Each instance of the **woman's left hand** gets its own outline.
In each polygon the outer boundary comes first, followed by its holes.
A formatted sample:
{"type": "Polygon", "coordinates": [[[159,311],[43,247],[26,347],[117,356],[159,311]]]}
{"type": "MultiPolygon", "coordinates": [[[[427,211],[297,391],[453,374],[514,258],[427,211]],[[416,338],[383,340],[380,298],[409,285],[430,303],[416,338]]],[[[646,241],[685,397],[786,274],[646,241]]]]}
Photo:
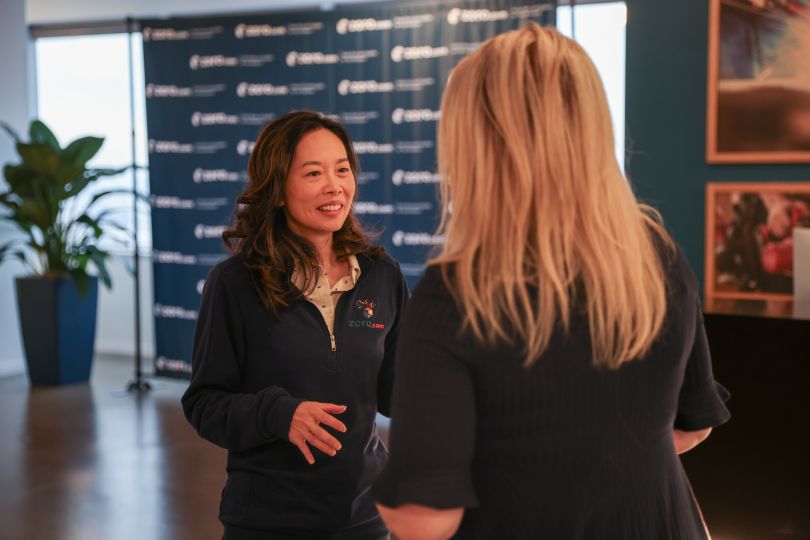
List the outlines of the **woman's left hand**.
{"type": "Polygon", "coordinates": [[[319,425],[323,424],[341,432],[346,432],[346,426],[332,415],[344,413],[347,406],[310,401],[304,401],[296,408],[291,423],[288,437],[291,443],[297,446],[309,464],[314,464],[314,458],[308,445],[310,445],[333,457],[341,448],[340,442],[319,425]]]}

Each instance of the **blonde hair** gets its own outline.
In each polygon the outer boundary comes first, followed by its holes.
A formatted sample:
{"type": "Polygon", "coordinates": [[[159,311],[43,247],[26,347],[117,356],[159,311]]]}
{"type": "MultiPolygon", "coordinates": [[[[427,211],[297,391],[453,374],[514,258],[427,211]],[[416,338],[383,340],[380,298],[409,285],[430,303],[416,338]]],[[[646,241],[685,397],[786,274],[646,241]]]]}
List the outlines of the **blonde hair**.
{"type": "Polygon", "coordinates": [[[443,214],[439,232],[447,236],[440,254],[429,264],[440,265],[446,282],[463,314],[465,326],[480,340],[491,343],[501,339],[511,342],[518,337],[525,345],[526,365],[534,363],[547,347],[555,328],[569,329],[572,310],[581,307],[587,310],[594,364],[614,368],[647,352],[663,326],[667,301],[663,264],[656,244],[672,246],[656,212],[637,201],[614,156],[614,135],[605,94],[595,67],[579,45],[555,31],[533,23],[523,29],[507,32],[489,40],[455,67],[443,97],[438,135],[439,168],[444,180],[441,187],[443,214]]]}

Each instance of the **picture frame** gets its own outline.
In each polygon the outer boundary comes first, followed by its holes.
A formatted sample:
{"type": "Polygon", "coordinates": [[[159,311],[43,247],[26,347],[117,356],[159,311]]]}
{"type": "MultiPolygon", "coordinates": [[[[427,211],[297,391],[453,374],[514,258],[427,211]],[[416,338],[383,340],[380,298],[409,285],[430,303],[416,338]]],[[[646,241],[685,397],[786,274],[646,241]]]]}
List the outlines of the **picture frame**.
{"type": "Polygon", "coordinates": [[[705,289],[706,300],[722,298],[761,300],[793,300],[793,228],[810,226],[810,182],[775,183],[771,182],[751,182],[729,183],[709,182],[706,188],[705,289]]]}
{"type": "Polygon", "coordinates": [[[710,0],[708,54],[706,146],[707,163],[810,163],[810,61],[810,0],[710,0]]]}

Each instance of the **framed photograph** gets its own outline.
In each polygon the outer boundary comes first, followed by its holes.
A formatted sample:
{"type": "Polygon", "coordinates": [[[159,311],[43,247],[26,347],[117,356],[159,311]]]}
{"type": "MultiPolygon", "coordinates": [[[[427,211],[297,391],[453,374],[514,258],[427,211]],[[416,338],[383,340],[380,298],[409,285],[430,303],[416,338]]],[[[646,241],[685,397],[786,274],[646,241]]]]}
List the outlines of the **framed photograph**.
{"type": "Polygon", "coordinates": [[[810,226],[810,182],[797,183],[708,183],[706,192],[705,291],[706,299],[727,298],[762,300],[793,300],[793,228],[810,226]]]}
{"type": "Polygon", "coordinates": [[[810,0],[710,0],[707,105],[707,162],[712,163],[810,163],[810,0]]]}

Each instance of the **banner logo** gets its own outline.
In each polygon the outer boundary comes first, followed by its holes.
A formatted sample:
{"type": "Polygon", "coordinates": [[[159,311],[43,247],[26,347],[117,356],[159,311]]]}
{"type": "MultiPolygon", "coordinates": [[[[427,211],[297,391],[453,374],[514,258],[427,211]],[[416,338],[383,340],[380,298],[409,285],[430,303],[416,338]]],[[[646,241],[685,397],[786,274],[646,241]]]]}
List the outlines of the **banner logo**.
{"type": "Polygon", "coordinates": [[[203,56],[195,54],[189,58],[189,66],[192,70],[225,67],[232,67],[240,65],[237,57],[230,57],[222,55],[211,55],[203,56]]]}
{"type": "Polygon", "coordinates": [[[554,4],[532,5],[515,6],[510,9],[510,13],[513,18],[527,18],[538,17],[542,15],[546,12],[553,11],[554,7],[554,4]]]}
{"type": "Polygon", "coordinates": [[[174,98],[189,97],[193,96],[193,89],[190,87],[182,87],[175,85],[158,85],[150,83],[145,86],[145,92],[146,98],[151,98],[155,97],[159,98],[164,97],[170,97],[174,98]]]}
{"type": "Polygon", "coordinates": [[[393,124],[411,123],[437,121],[440,117],[440,111],[427,109],[411,109],[395,108],[391,116],[393,124]]]}
{"type": "Polygon", "coordinates": [[[287,34],[287,30],[286,27],[280,26],[274,26],[266,24],[256,24],[252,25],[244,24],[238,24],[234,29],[234,34],[237,39],[250,38],[283,36],[287,34]]]}
{"type": "Polygon", "coordinates": [[[272,96],[286,95],[290,94],[290,88],[285,85],[275,85],[268,83],[260,83],[254,84],[245,82],[241,82],[237,85],[236,90],[237,96],[241,98],[247,97],[272,96]]]}
{"type": "Polygon", "coordinates": [[[392,242],[396,247],[407,246],[428,246],[441,245],[444,241],[444,235],[433,235],[429,233],[422,233],[408,232],[397,230],[392,234],[392,242]]]}
{"type": "Polygon", "coordinates": [[[153,250],[152,253],[153,263],[172,264],[193,265],[197,264],[197,257],[194,255],[184,254],[180,252],[153,250]]]}
{"type": "Polygon", "coordinates": [[[221,238],[222,234],[228,227],[220,225],[214,226],[198,224],[194,228],[194,236],[198,239],[202,239],[221,238]]]}
{"type": "Polygon", "coordinates": [[[154,316],[158,318],[166,318],[190,320],[196,320],[198,315],[196,311],[192,310],[188,310],[182,307],[159,304],[154,304],[154,316]]]}
{"type": "Polygon", "coordinates": [[[177,141],[168,141],[149,139],[148,144],[149,153],[182,154],[189,154],[194,153],[194,146],[190,143],[181,143],[177,141]]]}
{"type": "Polygon", "coordinates": [[[286,64],[290,67],[294,67],[300,65],[320,65],[337,64],[340,60],[339,55],[335,54],[327,54],[320,52],[307,52],[289,51],[286,57],[286,64]]]}
{"type": "Polygon", "coordinates": [[[396,186],[418,184],[435,184],[441,182],[441,175],[431,171],[405,171],[400,169],[393,172],[392,177],[392,183],[396,186]]]}
{"type": "Polygon", "coordinates": [[[495,11],[487,9],[468,9],[452,8],[447,15],[447,22],[451,25],[456,25],[460,23],[469,23],[488,22],[504,20],[509,18],[509,12],[506,10],[501,10],[495,11]]]}
{"type": "Polygon", "coordinates": [[[400,16],[394,17],[394,27],[399,29],[406,28],[419,28],[425,24],[433,22],[435,18],[433,14],[426,14],[422,14],[406,16],[400,16]]]}
{"type": "Polygon", "coordinates": [[[368,49],[364,50],[355,50],[341,51],[339,55],[341,63],[355,63],[353,64],[364,63],[373,58],[377,58],[379,55],[379,51],[374,49],[368,49]]]}
{"type": "Polygon", "coordinates": [[[417,46],[411,47],[395,46],[391,51],[390,55],[392,60],[396,62],[424,59],[443,57],[450,55],[450,49],[446,46],[433,47],[429,46],[417,46]]]}
{"type": "Polygon", "coordinates": [[[192,174],[193,183],[230,182],[238,182],[242,179],[240,173],[229,171],[225,169],[208,169],[196,168],[192,174]]]}
{"type": "Polygon", "coordinates": [[[355,141],[353,144],[354,149],[357,154],[390,154],[394,152],[394,145],[390,143],[381,144],[374,141],[355,141]]]}
{"type": "Polygon", "coordinates": [[[375,202],[355,202],[354,207],[354,212],[360,215],[364,214],[379,215],[391,215],[395,213],[395,208],[393,204],[379,204],[375,202]]]}
{"type": "Polygon", "coordinates": [[[173,28],[153,28],[147,27],[142,29],[143,42],[156,41],[171,41],[186,40],[190,39],[191,34],[189,30],[177,30],[173,28]]]}
{"type": "Polygon", "coordinates": [[[204,113],[197,111],[192,114],[191,119],[191,123],[193,127],[219,125],[234,125],[239,124],[239,117],[236,115],[231,115],[221,112],[204,113]]]}
{"type": "Polygon", "coordinates": [[[394,91],[394,82],[383,82],[372,80],[353,81],[344,79],[339,82],[338,87],[338,93],[343,96],[351,94],[382,93],[389,93],[394,91]]]}
{"type": "Polygon", "coordinates": [[[352,111],[350,112],[343,112],[339,115],[336,115],[335,120],[336,120],[346,125],[364,125],[379,118],[379,111],[352,111]]]}
{"type": "Polygon", "coordinates": [[[318,31],[323,30],[325,26],[324,22],[317,21],[319,22],[314,22],[292,23],[287,26],[287,30],[290,35],[311,35],[318,31]]]}
{"type": "Polygon", "coordinates": [[[150,205],[154,208],[164,209],[168,208],[175,209],[195,209],[195,201],[192,199],[182,199],[179,197],[174,196],[150,195],[149,199],[150,205]]]}
{"type": "Polygon", "coordinates": [[[435,79],[431,77],[427,77],[423,78],[399,79],[395,80],[395,87],[396,91],[407,92],[415,92],[422,91],[426,88],[435,84],[435,79]]]}
{"type": "Polygon", "coordinates": [[[358,19],[351,19],[341,18],[336,25],[336,30],[338,34],[345,35],[346,33],[363,32],[385,30],[389,30],[393,28],[394,24],[393,20],[388,19],[380,20],[376,20],[372,18],[358,19]]]}
{"type": "Polygon", "coordinates": [[[183,360],[167,358],[164,356],[158,356],[155,362],[156,369],[177,372],[191,373],[192,369],[191,363],[187,362],[183,360]]]}
{"type": "Polygon", "coordinates": [[[236,150],[239,155],[246,155],[252,152],[255,145],[255,141],[241,140],[237,143],[236,150]]]}

